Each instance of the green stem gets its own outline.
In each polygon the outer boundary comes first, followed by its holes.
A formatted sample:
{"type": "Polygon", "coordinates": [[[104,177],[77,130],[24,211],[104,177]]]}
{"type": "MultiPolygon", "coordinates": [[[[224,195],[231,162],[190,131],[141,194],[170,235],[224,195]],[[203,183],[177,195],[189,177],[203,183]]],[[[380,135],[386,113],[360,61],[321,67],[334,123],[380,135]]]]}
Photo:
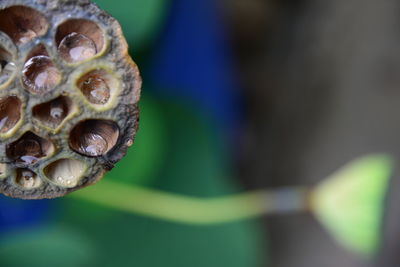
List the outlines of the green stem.
{"type": "Polygon", "coordinates": [[[200,198],[168,193],[136,186],[122,184],[109,181],[103,181],[94,186],[78,191],[70,195],[75,198],[88,201],[119,210],[133,213],[178,223],[203,225],[210,224],[226,223],[241,220],[248,219],[267,214],[303,211],[307,208],[304,205],[307,191],[302,187],[293,187],[279,190],[271,191],[260,190],[236,195],[212,198],[200,198]]]}

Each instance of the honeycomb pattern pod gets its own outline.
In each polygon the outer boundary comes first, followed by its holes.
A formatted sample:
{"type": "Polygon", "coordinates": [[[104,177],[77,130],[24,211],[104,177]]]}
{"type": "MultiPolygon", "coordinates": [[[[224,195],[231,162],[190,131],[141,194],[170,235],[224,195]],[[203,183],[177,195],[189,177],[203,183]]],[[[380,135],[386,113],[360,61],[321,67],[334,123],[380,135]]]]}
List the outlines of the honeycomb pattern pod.
{"type": "Polygon", "coordinates": [[[118,22],[88,0],[28,0],[1,0],[0,5],[0,191],[4,194],[15,198],[34,199],[61,197],[68,193],[96,182],[124,156],[128,147],[132,145],[138,126],[139,113],[138,104],[140,96],[141,80],[138,68],[129,56],[127,45],[118,22]]]}

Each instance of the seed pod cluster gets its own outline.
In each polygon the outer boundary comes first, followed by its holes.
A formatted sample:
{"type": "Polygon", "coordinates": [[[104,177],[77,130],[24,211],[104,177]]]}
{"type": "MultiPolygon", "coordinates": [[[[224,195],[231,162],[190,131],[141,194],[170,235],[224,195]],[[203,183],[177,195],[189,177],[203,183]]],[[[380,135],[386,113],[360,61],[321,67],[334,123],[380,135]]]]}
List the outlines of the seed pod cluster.
{"type": "Polygon", "coordinates": [[[1,0],[0,5],[0,192],[13,198],[34,199],[59,197],[80,188],[95,183],[123,157],[128,147],[132,145],[138,125],[138,103],[140,95],[141,80],[138,69],[128,54],[127,45],[118,22],[95,5],[87,0],[1,0]]]}

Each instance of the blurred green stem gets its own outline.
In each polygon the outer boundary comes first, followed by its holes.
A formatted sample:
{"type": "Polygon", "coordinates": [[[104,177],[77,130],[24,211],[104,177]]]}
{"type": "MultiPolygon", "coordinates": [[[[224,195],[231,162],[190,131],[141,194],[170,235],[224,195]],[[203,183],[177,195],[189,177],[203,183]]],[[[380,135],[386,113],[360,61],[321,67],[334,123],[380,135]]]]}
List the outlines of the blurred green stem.
{"type": "Polygon", "coordinates": [[[186,196],[154,190],[146,188],[107,181],[101,181],[95,186],[74,192],[71,196],[77,199],[85,200],[115,209],[178,223],[203,225],[208,224],[226,223],[241,220],[250,219],[264,214],[293,212],[306,210],[307,189],[300,187],[292,187],[271,191],[262,190],[250,192],[229,196],[210,198],[203,198],[186,196]]]}

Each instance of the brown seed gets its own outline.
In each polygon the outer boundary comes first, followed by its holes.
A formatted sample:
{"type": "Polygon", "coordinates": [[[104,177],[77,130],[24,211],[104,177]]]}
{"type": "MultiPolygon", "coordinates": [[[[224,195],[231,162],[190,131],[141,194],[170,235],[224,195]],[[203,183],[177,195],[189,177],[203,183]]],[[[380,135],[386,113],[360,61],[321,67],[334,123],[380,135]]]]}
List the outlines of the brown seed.
{"type": "Polygon", "coordinates": [[[58,48],[61,57],[67,62],[72,63],[82,61],[90,58],[97,54],[95,43],[91,39],[84,35],[74,32],[72,32],[63,38],[58,48]]]}
{"type": "Polygon", "coordinates": [[[110,98],[110,90],[107,84],[102,78],[96,77],[88,77],[83,83],[81,88],[83,93],[91,103],[96,104],[103,104],[107,103],[109,98],[110,98]]]}
{"type": "Polygon", "coordinates": [[[10,96],[2,99],[0,99],[0,133],[5,133],[12,129],[18,122],[20,120],[21,114],[21,102],[18,98],[14,96],[10,96]]]}
{"type": "MultiPolygon", "coordinates": [[[[9,35],[17,45],[25,44],[35,38],[35,37],[44,35],[47,31],[48,27],[48,24],[44,16],[39,12],[31,7],[23,6],[26,2],[22,1],[14,1],[17,2],[21,2],[20,5],[14,5],[8,8],[0,10],[0,31],[2,31],[9,35]]],[[[7,6],[7,2],[13,2],[11,1],[2,1],[3,5],[7,6]]]]}
{"type": "Polygon", "coordinates": [[[25,86],[30,92],[38,94],[43,94],[54,88],[59,82],[61,78],[60,73],[54,65],[49,57],[40,55],[31,58],[26,62],[22,71],[22,79],[25,86]]]}
{"type": "Polygon", "coordinates": [[[18,160],[19,160],[27,164],[32,164],[36,162],[37,162],[38,158],[43,156],[43,154],[40,143],[36,140],[32,139],[24,139],[17,142],[14,147],[15,151],[14,150],[15,155],[18,155],[18,160]]]}
{"type": "Polygon", "coordinates": [[[8,145],[6,151],[8,157],[16,162],[16,163],[24,165],[30,165],[36,163],[39,159],[44,157],[51,153],[53,149],[53,146],[51,142],[43,138],[42,138],[31,132],[27,132],[20,138],[16,141],[8,145]]]}
{"type": "Polygon", "coordinates": [[[119,134],[119,130],[115,123],[110,121],[98,120],[88,120],[80,123],[71,131],[69,143],[71,148],[75,151],[79,153],[83,154],[87,156],[100,156],[105,154],[114,147],[117,141],[119,134]]]}

